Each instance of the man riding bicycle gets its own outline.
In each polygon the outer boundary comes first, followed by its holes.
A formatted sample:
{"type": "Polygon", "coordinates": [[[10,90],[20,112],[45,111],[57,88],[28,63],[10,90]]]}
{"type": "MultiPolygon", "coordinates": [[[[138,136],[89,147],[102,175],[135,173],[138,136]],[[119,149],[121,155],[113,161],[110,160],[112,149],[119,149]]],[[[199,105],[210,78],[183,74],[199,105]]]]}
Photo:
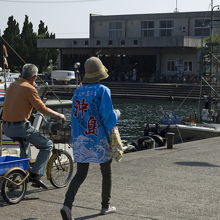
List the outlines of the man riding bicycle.
{"type": "Polygon", "coordinates": [[[6,92],[5,101],[4,101],[2,118],[3,120],[3,131],[5,135],[15,140],[18,140],[20,144],[21,157],[27,156],[27,152],[29,143],[33,144],[39,151],[35,162],[30,173],[30,181],[34,183],[35,186],[40,187],[47,189],[47,187],[40,178],[44,175],[46,165],[50,154],[53,147],[53,142],[49,139],[44,136],[37,130],[32,126],[29,120],[33,108],[38,111],[50,117],[66,120],[65,115],[57,112],[47,107],[40,98],[36,88],[36,81],[38,73],[38,68],[33,64],[25,64],[22,69],[21,76],[18,81],[12,82],[6,92]]]}

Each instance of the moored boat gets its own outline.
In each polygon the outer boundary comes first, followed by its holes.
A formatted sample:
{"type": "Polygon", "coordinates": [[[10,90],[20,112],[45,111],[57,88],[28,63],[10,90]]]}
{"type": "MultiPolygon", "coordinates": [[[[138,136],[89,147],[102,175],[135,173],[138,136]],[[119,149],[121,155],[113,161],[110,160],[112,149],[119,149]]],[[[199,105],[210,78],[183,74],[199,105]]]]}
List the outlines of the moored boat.
{"type": "MultiPolygon", "coordinates": [[[[163,136],[161,137],[165,137],[168,132],[174,133],[174,143],[179,143],[197,140],[203,139],[220,136],[220,124],[211,123],[192,123],[190,124],[172,124],[168,125],[162,124],[150,124],[146,125],[148,128],[148,132],[152,132],[156,134],[163,136]]],[[[145,132],[147,132],[147,130],[145,127],[145,132]]]]}
{"type": "Polygon", "coordinates": [[[16,73],[6,72],[0,71],[0,102],[1,104],[4,100],[5,94],[5,90],[10,84],[11,83],[18,79],[20,74],[21,73],[16,73]]]}

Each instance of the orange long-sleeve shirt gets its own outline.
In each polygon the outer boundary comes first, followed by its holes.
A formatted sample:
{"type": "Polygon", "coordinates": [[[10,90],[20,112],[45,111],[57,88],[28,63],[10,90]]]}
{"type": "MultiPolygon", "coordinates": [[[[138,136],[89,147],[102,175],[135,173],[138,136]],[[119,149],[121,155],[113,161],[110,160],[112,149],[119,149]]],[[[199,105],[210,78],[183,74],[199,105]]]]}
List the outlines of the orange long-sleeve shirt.
{"type": "Polygon", "coordinates": [[[28,120],[31,114],[31,112],[33,108],[40,112],[47,115],[48,109],[39,96],[37,91],[35,87],[32,85],[26,80],[22,78],[19,79],[19,80],[12,83],[10,85],[6,92],[6,94],[3,107],[3,113],[2,118],[4,121],[13,122],[23,121],[28,120]]]}

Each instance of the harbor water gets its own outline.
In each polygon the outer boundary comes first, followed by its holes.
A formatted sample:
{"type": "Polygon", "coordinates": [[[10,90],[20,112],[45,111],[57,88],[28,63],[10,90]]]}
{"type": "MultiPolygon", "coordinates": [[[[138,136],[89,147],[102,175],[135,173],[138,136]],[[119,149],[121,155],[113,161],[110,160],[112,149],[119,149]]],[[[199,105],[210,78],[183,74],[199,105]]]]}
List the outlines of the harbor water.
{"type": "MultiPolygon", "coordinates": [[[[153,100],[151,99],[125,99],[119,98],[115,99],[113,98],[113,102],[114,108],[121,110],[121,116],[118,124],[121,136],[123,140],[129,143],[135,141],[139,138],[143,136],[143,132],[144,130],[145,124],[150,123],[159,123],[161,118],[169,114],[175,114],[179,117],[184,118],[195,117],[198,111],[198,103],[194,101],[186,100],[185,102],[181,101],[158,100],[158,99],[153,100]]],[[[70,119],[70,109],[66,109],[64,113],[65,113],[68,119],[70,119]]]]}
{"type": "Polygon", "coordinates": [[[161,118],[167,115],[174,114],[179,117],[184,118],[195,117],[198,111],[198,104],[199,103],[187,100],[186,102],[177,101],[144,99],[144,100],[138,99],[140,100],[134,99],[114,99],[113,101],[114,107],[119,109],[121,112],[121,117],[119,121],[119,127],[121,135],[123,140],[130,142],[135,141],[143,135],[145,124],[150,123],[159,123],[161,118]]]}

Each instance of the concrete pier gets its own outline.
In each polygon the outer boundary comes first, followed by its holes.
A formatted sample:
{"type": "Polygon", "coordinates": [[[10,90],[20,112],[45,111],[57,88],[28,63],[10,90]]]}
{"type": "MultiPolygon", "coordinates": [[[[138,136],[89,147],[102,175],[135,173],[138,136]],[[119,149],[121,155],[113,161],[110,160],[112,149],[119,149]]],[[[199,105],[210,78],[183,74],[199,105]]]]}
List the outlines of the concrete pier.
{"type": "MultiPolygon", "coordinates": [[[[88,177],[78,192],[73,208],[73,215],[76,220],[90,219],[117,220],[212,220],[220,220],[220,137],[174,145],[173,149],[161,148],[153,149],[125,154],[121,163],[113,162],[113,186],[111,203],[117,207],[117,213],[104,216],[99,215],[100,208],[101,176],[99,166],[95,164],[91,165],[88,177]]],[[[55,189],[46,181],[50,190],[33,189],[29,184],[27,193],[24,199],[19,204],[13,205],[7,205],[0,195],[0,215],[1,219],[10,220],[60,220],[61,218],[59,211],[61,207],[66,189],[55,189]]]]}

